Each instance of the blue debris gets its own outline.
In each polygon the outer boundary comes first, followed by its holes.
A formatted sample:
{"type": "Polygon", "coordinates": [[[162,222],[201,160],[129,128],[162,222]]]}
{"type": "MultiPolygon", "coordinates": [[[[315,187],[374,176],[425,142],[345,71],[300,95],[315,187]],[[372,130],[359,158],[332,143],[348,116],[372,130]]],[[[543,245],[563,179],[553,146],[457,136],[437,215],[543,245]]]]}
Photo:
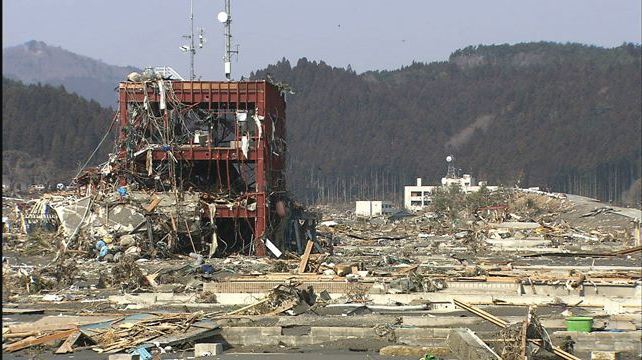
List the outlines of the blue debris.
{"type": "Polygon", "coordinates": [[[145,347],[142,346],[135,349],[130,353],[133,355],[138,355],[140,356],[140,360],[147,360],[152,359],[152,355],[149,352],[145,347]]]}
{"type": "Polygon", "coordinates": [[[215,270],[213,266],[209,264],[204,264],[202,265],[201,266],[201,271],[206,274],[211,274],[215,272],[215,270]]]}
{"type": "Polygon", "coordinates": [[[117,191],[120,195],[121,197],[125,197],[127,194],[127,188],[124,186],[122,186],[118,188],[117,191]]]}

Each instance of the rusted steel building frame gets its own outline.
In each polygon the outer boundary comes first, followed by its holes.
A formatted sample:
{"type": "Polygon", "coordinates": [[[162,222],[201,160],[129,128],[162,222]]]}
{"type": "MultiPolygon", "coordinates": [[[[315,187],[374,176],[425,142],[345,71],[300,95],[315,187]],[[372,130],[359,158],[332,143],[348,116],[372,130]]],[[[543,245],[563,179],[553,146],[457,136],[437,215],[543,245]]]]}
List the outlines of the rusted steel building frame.
{"type": "MultiPolygon", "coordinates": [[[[222,104],[225,109],[248,109],[251,103],[257,110],[257,115],[265,117],[261,124],[261,137],[251,136],[255,147],[251,148],[246,158],[239,148],[229,148],[188,145],[172,149],[173,156],[179,161],[212,161],[217,163],[224,161],[229,174],[229,164],[242,161],[255,164],[254,169],[256,191],[245,195],[256,200],[256,210],[250,210],[236,206],[231,209],[223,206],[217,207],[216,216],[220,218],[244,218],[254,219],[254,244],[255,254],[260,256],[266,255],[265,245],[261,240],[265,233],[272,214],[268,207],[268,197],[272,192],[285,191],[285,181],[284,177],[286,150],[276,156],[270,139],[274,138],[286,140],[285,114],[286,106],[284,97],[276,86],[264,81],[223,82],[203,81],[170,81],[174,94],[180,103],[189,106],[202,106],[207,103],[207,110],[216,111],[222,104]]],[[[159,103],[160,95],[157,88],[145,86],[141,83],[122,82],[119,86],[119,124],[121,130],[130,123],[128,108],[128,103],[142,104],[146,98],[151,103],[159,103]]],[[[157,149],[152,152],[153,161],[168,161],[167,152],[157,149]]],[[[237,127],[235,139],[240,141],[240,135],[237,127]]],[[[230,179],[228,175],[226,187],[230,190],[230,179]]],[[[220,176],[216,179],[220,184],[220,176]]]]}

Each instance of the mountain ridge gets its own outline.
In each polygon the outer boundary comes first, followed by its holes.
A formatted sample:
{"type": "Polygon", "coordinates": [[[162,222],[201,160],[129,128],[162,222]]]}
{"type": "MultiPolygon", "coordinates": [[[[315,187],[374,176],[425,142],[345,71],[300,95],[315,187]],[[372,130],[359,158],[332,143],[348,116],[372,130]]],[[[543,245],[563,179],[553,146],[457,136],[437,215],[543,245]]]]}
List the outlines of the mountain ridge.
{"type": "Polygon", "coordinates": [[[320,198],[386,197],[386,193],[401,193],[403,184],[412,184],[416,176],[436,184],[445,173],[444,157],[452,152],[458,159],[458,165],[479,178],[506,185],[537,186],[616,201],[640,178],[641,89],[640,82],[641,45],[627,44],[608,49],[593,46],[541,42],[510,45],[474,46],[455,51],[448,61],[425,63],[416,62],[397,70],[365,72],[361,74],[303,58],[293,65],[285,59],[251,75],[260,79],[267,75],[291,85],[297,93],[289,97],[288,114],[290,148],[299,152],[291,168],[292,185],[300,193],[308,193],[310,201],[320,198]],[[462,56],[486,60],[472,63],[458,61],[462,56]],[[297,143],[315,144],[318,148],[298,147],[297,143]]]}
{"type": "MultiPolygon", "coordinates": [[[[641,162],[642,92],[640,81],[642,52],[639,44],[625,44],[610,49],[578,44],[536,42],[511,45],[477,45],[454,51],[448,60],[428,63],[415,62],[396,70],[370,71],[358,74],[349,68],[332,67],[322,61],[310,61],[304,56],[293,65],[285,59],[251,74],[252,79],[273,79],[287,83],[294,88],[296,94],[288,95],[288,181],[291,190],[305,202],[324,201],[346,201],[361,198],[380,198],[398,200],[404,185],[413,184],[416,177],[424,177],[424,183],[437,183],[445,173],[445,155],[456,155],[458,167],[482,180],[505,185],[535,186],[620,202],[624,196],[639,204],[641,162]]],[[[120,77],[110,84],[93,83],[112,91],[120,77]]],[[[91,75],[86,66],[81,74],[91,75]]],[[[41,72],[48,73],[46,62],[41,72]]]]}
{"type": "Polygon", "coordinates": [[[74,92],[86,98],[95,100],[105,107],[114,107],[117,99],[114,89],[119,81],[123,81],[129,73],[140,70],[132,66],[120,66],[110,65],[87,56],[77,54],[57,46],[51,46],[41,41],[32,40],[23,44],[3,49],[3,76],[29,84],[42,83],[56,86],[61,84],[69,91],[74,92]]]}

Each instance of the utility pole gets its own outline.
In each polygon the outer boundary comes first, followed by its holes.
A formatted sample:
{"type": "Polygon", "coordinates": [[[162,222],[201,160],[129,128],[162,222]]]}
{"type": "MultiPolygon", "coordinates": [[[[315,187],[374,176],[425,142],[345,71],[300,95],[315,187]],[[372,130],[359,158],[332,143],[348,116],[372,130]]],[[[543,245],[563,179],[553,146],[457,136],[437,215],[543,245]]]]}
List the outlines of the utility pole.
{"type": "Polygon", "coordinates": [[[231,0],[225,0],[225,7],[224,11],[220,12],[217,17],[219,21],[224,24],[225,47],[224,58],[224,68],[226,80],[230,81],[232,79],[231,74],[231,60],[232,54],[238,54],[238,45],[236,50],[232,50],[231,37],[232,39],[231,30],[231,0]]]}

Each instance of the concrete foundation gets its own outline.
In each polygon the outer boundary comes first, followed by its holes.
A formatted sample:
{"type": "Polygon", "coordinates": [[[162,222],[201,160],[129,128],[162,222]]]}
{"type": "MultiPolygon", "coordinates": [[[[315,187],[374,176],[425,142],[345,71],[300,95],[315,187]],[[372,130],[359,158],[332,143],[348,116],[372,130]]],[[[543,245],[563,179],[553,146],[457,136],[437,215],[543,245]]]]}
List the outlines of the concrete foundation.
{"type": "MultiPolygon", "coordinates": [[[[447,338],[452,328],[416,327],[412,328],[402,327],[393,327],[394,336],[389,338],[388,333],[379,334],[371,327],[311,326],[306,326],[304,332],[291,332],[281,326],[224,326],[220,335],[223,340],[233,346],[283,345],[292,347],[318,344],[347,339],[358,339],[366,341],[386,341],[393,345],[404,345],[430,347],[448,347],[447,338]],[[390,338],[396,339],[391,343],[390,338]]],[[[554,344],[560,346],[569,335],[575,342],[575,348],[577,352],[606,351],[638,354],[642,353],[640,339],[642,335],[642,331],[620,332],[604,332],[582,333],[562,331],[551,332],[551,338],[554,344]]],[[[486,330],[476,331],[476,335],[485,342],[490,342],[497,337],[498,328],[486,328],[486,330]]]]}
{"type": "Polygon", "coordinates": [[[501,358],[480,339],[473,332],[468,329],[452,329],[449,333],[446,339],[446,343],[452,354],[461,360],[501,360],[501,358]]]}
{"type": "Polygon", "coordinates": [[[630,352],[636,354],[642,354],[642,331],[616,332],[599,332],[585,333],[562,331],[557,331],[550,335],[554,343],[559,342],[567,336],[570,336],[575,342],[575,350],[585,352],[592,351],[621,352],[630,352]]]}
{"type": "MultiPolygon", "coordinates": [[[[524,285],[518,282],[446,281],[446,289],[436,292],[429,293],[387,294],[371,293],[367,295],[377,304],[385,304],[392,298],[396,301],[406,304],[415,299],[425,299],[434,302],[450,302],[454,296],[472,304],[492,304],[494,299],[500,298],[510,303],[521,305],[543,305],[551,303],[555,297],[559,298],[568,303],[576,303],[583,299],[582,306],[593,306],[602,307],[606,304],[614,301],[628,307],[641,307],[639,300],[642,295],[642,285],[638,283],[624,283],[620,284],[606,283],[586,284],[573,289],[568,289],[563,282],[555,285],[543,284],[524,285]]],[[[249,304],[262,297],[274,287],[282,282],[276,281],[230,281],[228,282],[208,282],[203,285],[204,291],[216,293],[218,302],[225,305],[242,304],[249,304]]],[[[372,287],[374,282],[347,283],[343,281],[308,281],[302,280],[302,287],[312,286],[317,292],[326,291],[334,298],[340,297],[353,288],[359,286],[372,287]]]]}
{"type": "Polygon", "coordinates": [[[208,356],[219,355],[223,353],[223,347],[221,343],[198,343],[194,345],[194,354],[195,358],[208,356]]]}

